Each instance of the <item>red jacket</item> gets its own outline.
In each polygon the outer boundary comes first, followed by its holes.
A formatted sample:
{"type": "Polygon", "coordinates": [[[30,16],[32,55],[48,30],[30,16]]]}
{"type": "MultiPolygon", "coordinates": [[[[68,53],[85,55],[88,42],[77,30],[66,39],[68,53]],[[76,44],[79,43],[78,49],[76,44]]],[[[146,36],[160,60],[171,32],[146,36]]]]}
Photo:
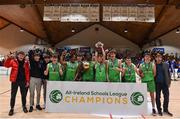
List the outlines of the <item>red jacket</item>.
{"type": "MultiPolygon", "coordinates": [[[[6,60],[5,59],[4,65],[5,67],[10,68],[11,66],[12,70],[11,68],[10,81],[12,82],[16,82],[18,71],[18,67],[19,65],[17,59],[13,59],[9,58],[6,60]]],[[[29,82],[30,80],[30,71],[29,62],[27,61],[26,60],[24,64],[25,72],[26,82],[29,82]]]]}

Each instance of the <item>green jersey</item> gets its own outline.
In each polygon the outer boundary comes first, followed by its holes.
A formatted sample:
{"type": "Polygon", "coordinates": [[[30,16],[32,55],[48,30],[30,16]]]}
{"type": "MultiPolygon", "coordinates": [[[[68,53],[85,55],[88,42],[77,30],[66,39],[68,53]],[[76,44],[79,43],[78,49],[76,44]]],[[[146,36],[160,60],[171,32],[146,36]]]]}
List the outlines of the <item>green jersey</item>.
{"type": "Polygon", "coordinates": [[[123,67],[126,69],[125,72],[124,76],[125,82],[136,82],[136,75],[135,70],[135,66],[132,62],[131,66],[127,66],[125,62],[123,65],[123,67]]]}
{"type": "Polygon", "coordinates": [[[141,69],[144,75],[143,79],[142,77],[142,82],[146,82],[154,80],[153,68],[153,64],[151,63],[142,63],[141,65],[141,69]]]}
{"type": "Polygon", "coordinates": [[[119,68],[119,62],[117,58],[113,61],[111,60],[112,59],[108,60],[108,73],[109,81],[112,82],[120,82],[120,72],[115,69],[118,68],[119,68]]]}
{"type": "Polygon", "coordinates": [[[49,80],[52,81],[60,81],[61,79],[61,77],[59,71],[61,67],[61,64],[60,63],[52,64],[54,63],[50,63],[46,66],[48,67],[49,75],[49,80]]]}
{"type": "Polygon", "coordinates": [[[85,70],[82,75],[83,82],[84,81],[94,81],[94,68],[95,64],[92,60],[90,63],[89,61],[89,69],[85,70]]]}
{"type": "Polygon", "coordinates": [[[104,63],[103,64],[97,63],[95,65],[95,78],[96,82],[106,82],[107,81],[106,78],[106,67],[104,63]]]}
{"type": "Polygon", "coordinates": [[[73,62],[75,63],[69,62],[67,62],[66,69],[65,81],[74,81],[76,73],[76,71],[78,67],[78,62],[73,62]]]}

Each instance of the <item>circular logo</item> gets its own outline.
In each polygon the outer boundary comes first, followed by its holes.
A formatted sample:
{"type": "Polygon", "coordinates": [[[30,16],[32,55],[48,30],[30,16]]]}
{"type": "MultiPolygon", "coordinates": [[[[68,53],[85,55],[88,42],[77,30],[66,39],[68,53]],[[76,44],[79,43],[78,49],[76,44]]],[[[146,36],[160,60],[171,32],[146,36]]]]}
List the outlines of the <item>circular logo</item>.
{"type": "Polygon", "coordinates": [[[63,98],[63,97],[62,93],[58,90],[55,90],[51,91],[51,92],[49,96],[50,101],[53,103],[59,103],[63,98]]]}
{"type": "Polygon", "coordinates": [[[130,98],[130,99],[132,103],[132,104],[137,105],[141,105],[144,101],[144,96],[139,92],[136,92],[132,93],[132,94],[130,98]]]}

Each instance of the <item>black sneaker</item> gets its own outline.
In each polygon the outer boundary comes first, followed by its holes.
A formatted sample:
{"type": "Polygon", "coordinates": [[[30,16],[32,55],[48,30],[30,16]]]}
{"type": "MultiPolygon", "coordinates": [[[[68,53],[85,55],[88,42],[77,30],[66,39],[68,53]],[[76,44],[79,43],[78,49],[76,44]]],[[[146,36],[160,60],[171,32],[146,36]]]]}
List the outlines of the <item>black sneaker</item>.
{"type": "Polygon", "coordinates": [[[164,111],[165,114],[172,117],[174,115],[168,111],[164,111]]]}
{"type": "Polygon", "coordinates": [[[163,115],[162,111],[158,111],[159,116],[163,116],[163,115]]]}
{"type": "Polygon", "coordinates": [[[152,115],[155,116],[156,116],[156,111],[153,107],[152,111],[152,115]]]}
{"type": "Polygon", "coordinates": [[[42,109],[39,104],[38,106],[37,104],[36,109],[41,110],[42,110],[42,109]]]}
{"type": "Polygon", "coordinates": [[[29,112],[33,112],[33,108],[34,107],[30,106],[29,112]]]}
{"type": "Polygon", "coordinates": [[[14,113],[14,109],[10,109],[9,114],[7,115],[12,116],[14,113]]]}
{"type": "Polygon", "coordinates": [[[24,114],[25,113],[29,112],[28,111],[26,107],[23,107],[24,114]]]}

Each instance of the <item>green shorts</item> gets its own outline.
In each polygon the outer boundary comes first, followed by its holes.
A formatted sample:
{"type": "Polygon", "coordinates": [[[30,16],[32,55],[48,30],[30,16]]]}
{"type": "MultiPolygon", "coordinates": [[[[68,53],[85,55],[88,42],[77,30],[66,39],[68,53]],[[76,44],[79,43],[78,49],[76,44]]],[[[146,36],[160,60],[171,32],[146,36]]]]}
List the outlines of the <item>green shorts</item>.
{"type": "Polygon", "coordinates": [[[154,80],[150,81],[147,81],[142,83],[147,83],[147,91],[150,92],[155,92],[155,81],[154,80]]]}

